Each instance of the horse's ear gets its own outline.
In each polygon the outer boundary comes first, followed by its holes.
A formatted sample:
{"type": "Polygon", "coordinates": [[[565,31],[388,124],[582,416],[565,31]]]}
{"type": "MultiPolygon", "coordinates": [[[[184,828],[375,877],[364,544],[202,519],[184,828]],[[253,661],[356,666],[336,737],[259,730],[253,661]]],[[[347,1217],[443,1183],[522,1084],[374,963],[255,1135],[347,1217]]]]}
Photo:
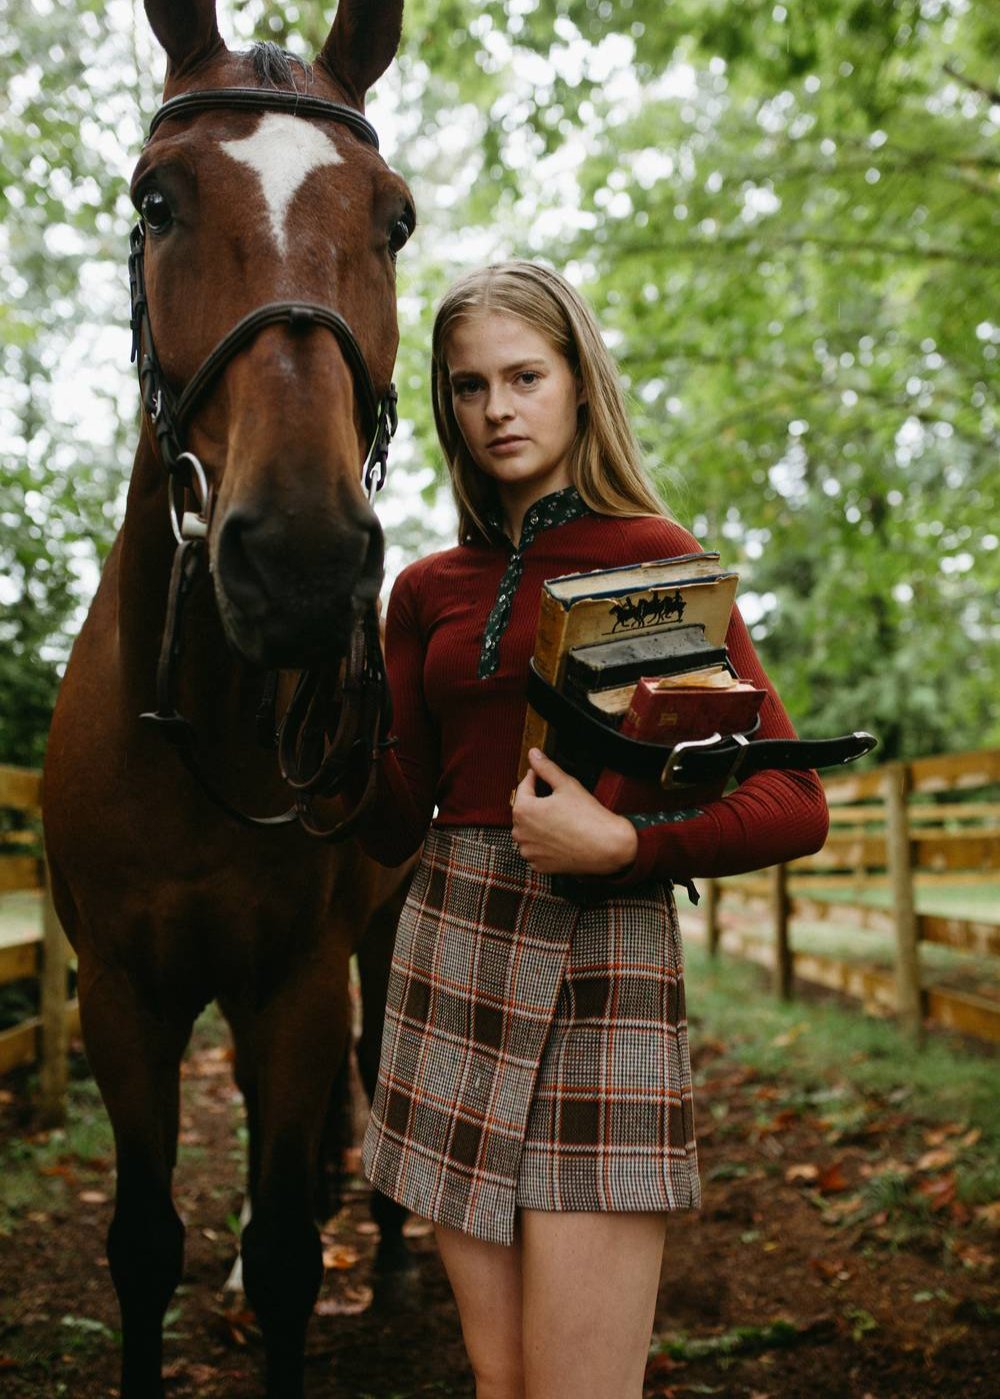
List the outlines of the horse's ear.
{"type": "Polygon", "coordinates": [[[365,94],[389,66],[397,50],[401,36],[403,0],[339,0],[337,12],[329,35],[318,58],[335,79],[345,87],[359,109],[363,109],[365,94]]]}
{"type": "Polygon", "coordinates": [[[216,49],[223,46],[217,25],[215,0],[145,0],[146,13],[153,32],[166,52],[169,60],[168,77],[172,77],[201,61],[216,49]]]}

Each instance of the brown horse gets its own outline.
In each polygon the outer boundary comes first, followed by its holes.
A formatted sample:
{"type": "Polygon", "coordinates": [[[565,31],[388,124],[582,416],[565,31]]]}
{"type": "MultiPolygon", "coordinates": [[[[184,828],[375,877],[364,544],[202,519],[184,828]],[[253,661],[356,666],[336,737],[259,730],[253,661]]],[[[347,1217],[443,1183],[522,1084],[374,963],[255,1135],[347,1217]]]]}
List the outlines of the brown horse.
{"type": "Polygon", "coordinates": [[[324,1111],[349,1035],[348,961],[360,930],[374,924],[384,953],[399,876],[377,870],[353,844],[332,846],[310,838],[295,821],[260,828],[219,808],[279,813],[290,803],[273,755],[258,744],[260,689],[269,670],[326,667],[328,695],[337,698],[339,666],[381,585],[382,537],[360,466],[383,432],[397,337],[394,260],[415,219],[409,192],[377,154],[377,139],[362,114],[365,93],[391,62],[399,40],[402,0],[343,0],[316,63],[302,65],[268,45],[231,53],[219,36],[213,0],[145,0],[149,20],[168,57],[165,98],[132,180],[141,232],[133,236],[133,311],[146,411],[123,524],[68,667],[53,722],[45,774],[46,838],[58,911],[78,954],[81,1015],[87,1052],[114,1126],[118,1189],[107,1249],[122,1316],[124,1397],[161,1395],[162,1318],[182,1269],[183,1228],[170,1197],[178,1131],[180,1061],[198,1012],[217,999],[233,1030],[236,1076],[248,1107],[251,1220],[242,1240],[245,1286],[264,1332],[269,1396],[302,1394],[304,1334],[321,1279],[321,1248],[311,1209],[324,1111]],[[186,598],[157,681],[165,613],[181,611],[180,594],[169,587],[177,537],[200,550],[209,567],[182,568],[186,598]],[[196,749],[201,782],[183,765],[196,749]]]}

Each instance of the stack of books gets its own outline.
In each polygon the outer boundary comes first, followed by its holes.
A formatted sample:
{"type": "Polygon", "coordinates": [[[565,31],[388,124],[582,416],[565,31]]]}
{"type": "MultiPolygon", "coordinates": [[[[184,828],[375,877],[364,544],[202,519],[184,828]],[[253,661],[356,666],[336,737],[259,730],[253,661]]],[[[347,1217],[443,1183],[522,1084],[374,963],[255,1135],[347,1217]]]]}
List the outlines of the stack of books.
{"type": "MultiPolygon", "coordinates": [[[[533,664],[539,675],[599,721],[626,736],[664,745],[665,751],[678,742],[752,730],[766,692],[734,675],[725,643],[739,575],[722,569],[718,553],[700,553],[642,564],[563,576],[543,585],[533,664]]],[[[529,707],[522,741],[521,772],[528,770],[528,749],[537,746],[582,779],[611,811],[638,813],[696,805],[721,794],[690,788],[665,790],[655,778],[626,777],[602,765],[593,754],[567,751],[545,719],[529,707]]]]}

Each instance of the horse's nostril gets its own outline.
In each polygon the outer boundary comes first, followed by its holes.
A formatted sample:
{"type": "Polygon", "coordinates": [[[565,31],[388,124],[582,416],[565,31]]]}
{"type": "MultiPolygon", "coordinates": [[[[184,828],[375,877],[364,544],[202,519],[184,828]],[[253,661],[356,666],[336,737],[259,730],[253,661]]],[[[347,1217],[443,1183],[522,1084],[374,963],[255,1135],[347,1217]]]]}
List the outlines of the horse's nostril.
{"type": "Polygon", "coordinates": [[[227,514],[218,541],[216,567],[226,593],[241,609],[249,611],[266,605],[267,591],[265,576],[254,559],[253,536],[261,531],[261,520],[253,514],[231,509],[227,514]]]}

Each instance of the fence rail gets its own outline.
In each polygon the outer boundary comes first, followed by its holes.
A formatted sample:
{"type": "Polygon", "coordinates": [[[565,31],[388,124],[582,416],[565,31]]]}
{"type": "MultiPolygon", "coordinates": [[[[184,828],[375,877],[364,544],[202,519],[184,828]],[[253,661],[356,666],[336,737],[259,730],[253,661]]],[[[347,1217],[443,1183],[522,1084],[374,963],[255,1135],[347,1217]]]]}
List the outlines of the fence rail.
{"type": "Polygon", "coordinates": [[[1000,750],[992,749],[888,764],[865,772],[834,778],[825,784],[831,815],[831,833],[821,852],[762,874],[709,882],[702,920],[709,949],[714,953],[724,945],[771,968],[778,993],[790,998],[795,977],[854,995],[875,1009],[896,1013],[910,1034],[919,1041],[926,1020],[992,1040],[1000,1040],[1000,993],[996,966],[990,965],[986,988],[960,989],[936,983],[920,962],[922,943],[985,959],[1000,957],[1000,897],[987,910],[965,914],[916,911],[917,893],[1000,889],[1000,802],[993,799],[1000,784],[1000,750]],[[893,970],[792,945],[796,927],[807,922],[866,931],[892,937],[893,970]],[[872,902],[872,894],[888,896],[884,908],[872,902]],[[761,928],[770,930],[770,942],[761,939],[761,928]]]}
{"type": "Polygon", "coordinates": [[[64,1113],[67,1078],[69,1036],[79,1028],[78,1004],[68,996],[69,949],[49,894],[40,837],[41,780],[38,771],[0,765],[0,811],[4,821],[0,833],[0,894],[38,892],[40,912],[35,929],[0,940],[0,987],[19,981],[37,981],[39,988],[39,1012],[0,1032],[0,1075],[22,1065],[39,1064],[39,1103],[42,1116],[49,1122],[58,1122],[64,1113]]]}

